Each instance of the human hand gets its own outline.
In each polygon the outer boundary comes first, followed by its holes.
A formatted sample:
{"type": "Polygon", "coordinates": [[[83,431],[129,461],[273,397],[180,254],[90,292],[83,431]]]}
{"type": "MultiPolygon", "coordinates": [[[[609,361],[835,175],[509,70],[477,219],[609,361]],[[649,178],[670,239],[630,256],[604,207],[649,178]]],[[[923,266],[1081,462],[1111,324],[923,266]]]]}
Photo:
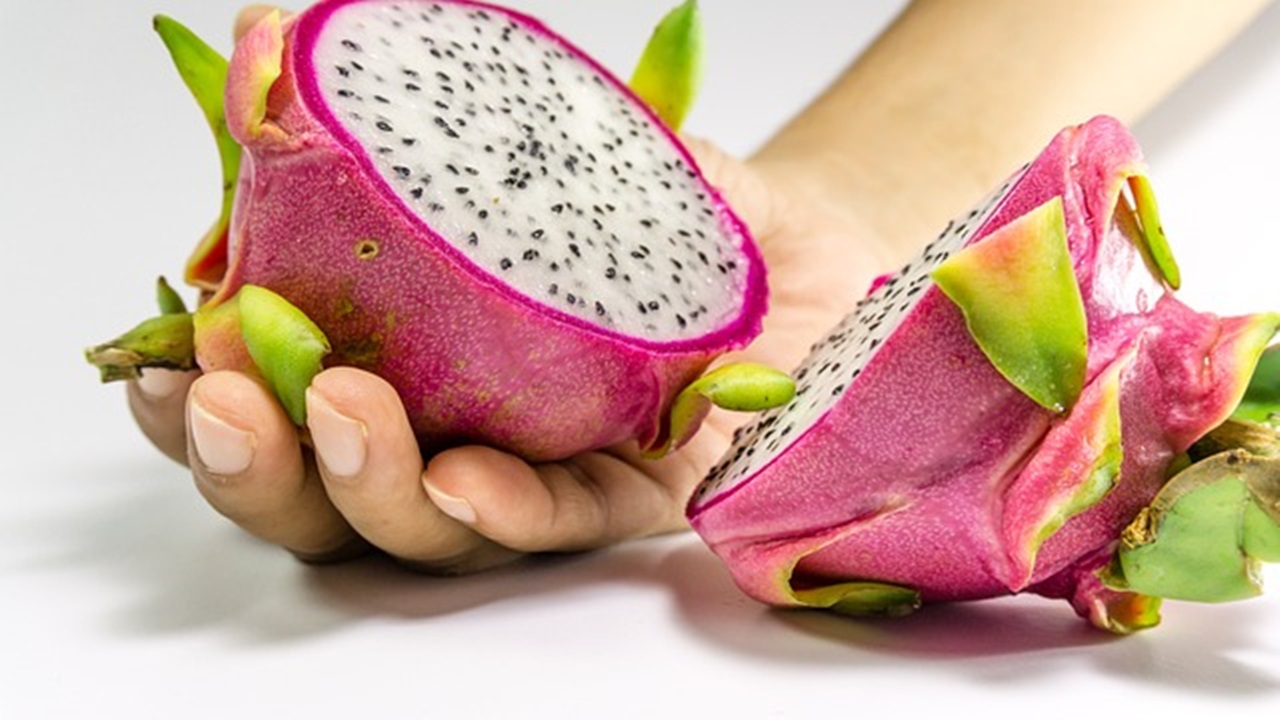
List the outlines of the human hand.
{"type": "MultiPolygon", "coordinates": [[[[645,461],[634,443],[583,454],[561,462],[532,465],[499,450],[474,446],[448,450],[424,462],[399,398],[386,381],[353,368],[332,368],[317,376],[307,394],[308,426],[300,433],[262,382],[239,373],[179,374],[151,371],[129,388],[130,405],[142,429],[162,451],[191,467],[198,489],[214,508],[251,533],[309,560],[335,560],[376,548],[400,560],[430,571],[454,573],[484,569],[529,552],[581,550],[684,527],[683,506],[693,487],[728,446],[734,427],[745,418],[717,410],[690,444],[665,460],[645,461]]],[[[731,159],[704,142],[690,142],[708,178],[723,191],[756,235],[770,268],[773,307],[758,342],[737,357],[790,369],[851,305],[883,265],[870,250],[875,246],[847,210],[833,209],[804,168],[781,163],[753,166],[731,159]]],[[[247,28],[262,10],[254,7],[243,14],[237,27],[247,28]]]]}

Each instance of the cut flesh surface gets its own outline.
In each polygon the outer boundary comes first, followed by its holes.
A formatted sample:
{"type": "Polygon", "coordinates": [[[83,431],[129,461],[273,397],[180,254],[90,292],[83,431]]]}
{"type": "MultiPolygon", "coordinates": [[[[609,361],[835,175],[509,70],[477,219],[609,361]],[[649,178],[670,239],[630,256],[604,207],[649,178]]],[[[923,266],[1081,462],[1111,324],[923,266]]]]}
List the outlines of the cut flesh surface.
{"type": "Polygon", "coordinates": [[[1014,177],[963,217],[952,221],[938,238],[926,247],[914,260],[880,284],[820,343],[794,373],[797,385],[795,398],[787,405],[764,414],[740,430],[735,438],[736,450],[713,468],[694,496],[694,507],[730,491],[740,483],[753,476],[773,458],[783,453],[812,426],[821,420],[876,355],[884,340],[934,285],[929,272],[968,244],[974,233],[998,207],[1001,200],[1018,179],[1014,177]]]}
{"type": "Polygon", "coordinates": [[[488,274],[540,303],[611,331],[657,341],[693,338],[733,321],[747,279],[737,232],[688,158],[642,104],[582,55],[529,19],[473,4],[371,1],[340,4],[320,30],[310,54],[320,103],[393,195],[444,242],[488,274]]]}

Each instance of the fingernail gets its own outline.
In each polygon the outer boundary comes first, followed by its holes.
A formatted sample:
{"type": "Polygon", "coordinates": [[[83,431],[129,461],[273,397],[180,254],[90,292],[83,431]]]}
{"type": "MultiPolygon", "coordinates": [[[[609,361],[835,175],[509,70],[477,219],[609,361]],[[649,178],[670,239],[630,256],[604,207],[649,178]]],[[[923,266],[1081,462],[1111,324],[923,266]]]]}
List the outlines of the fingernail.
{"type": "Polygon", "coordinates": [[[432,485],[424,474],[422,484],[430,499],[443,513],[456,520],[465,524],[474,524],[477,519],[476,511],[467,500],[448,494],[432,485]]]}
{"type": "Polygon", "coordinates": [[[358,475],[365,465],[367,454],[367,429],[364,424],[340,413],[319,393],[308,388],[306,396],[308,414],[307,419],[316,452],[324,466],[331,474],[341,477],[352,477],[358,475]]]}
{"type": "Polygon", "coordinates": [[[149,399],[155,401],[162,400],[171,396],[183,385],[184,381],[183,373],[161,369],[147,369],[142,371],[141,375],[137,381],[137,388],[149,399]]]}
{"type": "Polygon", "coordinates": [[[197,399],[192,398],[189,407],[189,425],[198,458],[207,470],[216,475],[235,475],[246,471],[253,460],[255,439],[252,433],[232,426],[211,413],[197,399]]]}

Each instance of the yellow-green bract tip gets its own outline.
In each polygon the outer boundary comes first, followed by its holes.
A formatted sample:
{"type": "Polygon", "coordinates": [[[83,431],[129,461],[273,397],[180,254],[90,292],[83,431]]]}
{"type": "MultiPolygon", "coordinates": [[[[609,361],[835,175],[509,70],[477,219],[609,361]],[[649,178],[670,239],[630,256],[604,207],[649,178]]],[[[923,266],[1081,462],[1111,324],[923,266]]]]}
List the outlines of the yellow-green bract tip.
{"type": "Polygon", "coordinates": [[[322,370],[322,359],[330,352],[330,345],[325,335],[305,313],[278,294],[262,287],[246,285],[237,292],[241,331],[249,355],[296,425],[305,424],[305,392],[312,380],[322,370]]]}
{"type": "Polygon", "coordinates": [[[665,439],[644,453],[651,458],[661,457],[685,444],[697,430],[713,406],[733,411],[752,412],[770,409],[790,402],[795,397],[795,384],[793,379],[785,373],[758,363],[741,362],[728,364],[709,372],[682,390],[674,401],[669,415],[665,439]]]}
{"type": "Polygon", "coordinates": [[[948,258],[931,273],[939,288],[960,308],[973,338],[997,370],[1016,387],[1045,408],[1061,414],[1072,406],[1083,390],[1087,363],[1088,333],[1082,294],[1073,271],[1062,200],[1057,196],[948,258]]]}
{"type": "Polygon", "coordinates": [[[657,26],[644,50],[630,82],[631,89],[673,130],[679,130],[694,102],[701,82],[702,66],[702,30],[700,14],[695,0],[687,0],[667,14],[657,26]]]}
{"type": "Polygon", "coordinates": [[[225,236],[234,200],[234,193],[243,151],[227,129],[224,100],[229,64],[225,58],[180,22],[163,15],[156,15],[153,20],[153,27],[165,45],[178,72],[201,109],[214,136],[219,153],[222,175],[222,199],[220,213],[213,227],[205,236],[188,262],[185,277],[188,283],[207,288],[215,287],[220,280],[225,263],[225,236]],[[209,264],[217,266],[210,270],[209,264]]]}

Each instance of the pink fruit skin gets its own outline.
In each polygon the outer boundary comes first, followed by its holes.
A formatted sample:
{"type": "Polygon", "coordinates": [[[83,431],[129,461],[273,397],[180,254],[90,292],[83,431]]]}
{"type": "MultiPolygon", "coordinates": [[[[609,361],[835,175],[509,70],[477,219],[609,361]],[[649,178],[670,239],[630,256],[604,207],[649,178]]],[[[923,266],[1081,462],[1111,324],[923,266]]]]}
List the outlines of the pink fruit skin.
{"type": "MultiPolygon", "coordinates": [[[[1148,268],[1133,239],[1111,221],[1124,177],[1142,170],[1140,149],[1118,120],[1102,117],[1060,133],[1033,163],[971,240],[975,241],[1057,195],[1063,196],[1072,259],[1084,299],[1089,330],[1088,385],[1071,412],[1059,417],[1036,404],[1002,378],[972,340],[958,307],[932,286],[830,411],[754,477],[688,508],[690,523],[726,563],[742,590],[773,605],[800,605],[792,590],[846,581],[873,580],[916,588],[924,602],[977,599],[1028,589],[1070,599],[1138,510],[1152,499],[1172,458],[1227,417],[1241,396],[1258,355],[1276,328],[1274,315],[1223,319],[1194,312],[1169,295],[1148,268]],[[1051,507],[1049,487],[1071,479],[1082,429],[1097,421],[1103,375],[1114,364],[1120,375],[1119,408],[1124,455],[1116,485],[1094,506],[1072,517],[1032,555],[1024,539],[1051,507]]],[[[1076,608],[1087,615],[1089,597],[1080,597],[1076,608]]],[[[1094,581],[1084,594],[1106,592],[1094,581]]]]}
{"type": "MultiPolygon", "coordinates": [[[[330,14],[354,0],[321,2],[285,25],[282,74],[270,89],[266,121],[270,131],[255,133],[232,124],[231,130],[246,149],[232,224],[230,269],[212,304],[227,300],[245,283],[270,287],[303,310],[325,331],[335,350],[325,363],[357,366],[381,375],[399,391],[412,424],[427,450],[474,442],[496,445],[533,460],[555,459],[633,439],[646,445],[658,439],[671,400],[719,354],[745,345],[760,332],[767,296],[762,259],[746,228],[714,190],[708,187],[723,227],[740,241],[749,268],[739,312],[708,335],[661,344],[616,335],[517,294],[465,259],[402,203],[379,176],[354,139],[341,129],[319,96],[309,53],[330,14]]],[[[238,336],[224,326],[197,334],[197,355],[202,369],[245,369],[238,336]]],[[[251,77],[252,53],[234,54],[230,77],[251,77]]],[[[538,21],[514,15],[533,32],[551,35],[538,21]]],[[[690,168],[695,162],[681,149],[690,168]]]]}

